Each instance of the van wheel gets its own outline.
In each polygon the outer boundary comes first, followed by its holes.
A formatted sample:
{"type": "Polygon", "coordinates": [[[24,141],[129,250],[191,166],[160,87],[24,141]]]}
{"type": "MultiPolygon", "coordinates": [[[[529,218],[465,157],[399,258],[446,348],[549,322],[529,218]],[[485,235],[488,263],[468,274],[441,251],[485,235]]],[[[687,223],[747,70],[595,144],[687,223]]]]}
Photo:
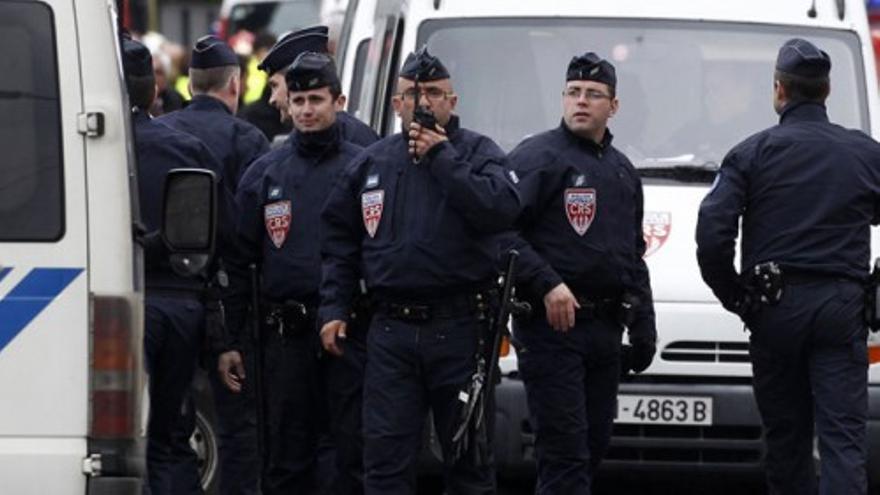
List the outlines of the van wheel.
{"type": "Polygon", "coordinates": [[[213,495],[217,493],[218,489],[219,460],[217,435],[214,426],[214,414],[213,399],[207,378],[203,373],[198,372],[192,389],[196,412],[195,428],[190,440],[190,445],[197,455],[200,481],[203,490],[206,495],[213,495]]]}

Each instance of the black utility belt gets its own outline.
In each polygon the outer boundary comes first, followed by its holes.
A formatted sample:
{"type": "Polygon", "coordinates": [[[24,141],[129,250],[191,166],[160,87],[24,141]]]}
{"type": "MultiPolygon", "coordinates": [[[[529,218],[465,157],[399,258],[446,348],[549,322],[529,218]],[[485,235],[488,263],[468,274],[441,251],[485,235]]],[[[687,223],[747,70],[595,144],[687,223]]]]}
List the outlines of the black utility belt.
{"type": "Polygon", "coordinates": [[[377,304],[377,312],[390,318],[404,321],[423,322],[439,318],[447,318],[473,316],[480,320],[487,318],[493,302],[498,297],[496,290],[487,290],[462,295],[421,301],[379,300],[377,304]]]}
{"type": "Polygon", "coordinates": [[[315,330],[315,325],[316,311],[314,307],[295,300],[288,300],[282,303],[266,302],[261,303],[261,314],[264,324],[268,327],[275,330],[280,335],[291,332],[298,333],[307,331],[310,332],[315,330]]]}
{"type": "Polygon", "coordinates": [[[580,308],[576,310],[576,314],[586,316],[591,318],[608,317],[618,318],[621,310],[621,300],[618,298],[593,298],[577,295],[575,296],[580,308]]]}

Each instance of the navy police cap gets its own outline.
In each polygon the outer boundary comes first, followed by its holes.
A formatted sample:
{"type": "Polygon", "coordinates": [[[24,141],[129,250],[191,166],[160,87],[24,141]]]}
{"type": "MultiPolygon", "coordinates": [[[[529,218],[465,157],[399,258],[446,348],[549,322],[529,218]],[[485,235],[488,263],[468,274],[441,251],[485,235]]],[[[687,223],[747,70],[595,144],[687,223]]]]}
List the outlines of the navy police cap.
{"type": "Polygon", "coordinates": [[[122,41],[123,63],[124,73],[126,77],[134,76],[135,77],[144,77],[153,75],[152,57],[150,52],[144,45],[139,42],[134,40],[127,36],[123,36],[122,41]]]}
{"type": "Polygon", "coordinates": [[[615,88],[617,83],[615,67],[607,61],[601,58],[593,52],[588,52],[583,55],[573,57],[568,66],[566,74],[566,81],[579,80],[585,80],[594,81],[607,84],[610,88],[615,88]]]}
{"type": "Polygon", "coordinates": [[[213,35],[207,35],[197,40],[193,48],[191,58],[190,67],[196,69],[207,69],[226,66],[239,66],[238,57],[231,48],[225,42],[213,35]]]}
{"type": "Polygon", "coordinates": [[[287,71],[285,75],[285,80],[289,91],[305,91],[330,86],[337,85],[339,81],[335,64],[330,56],[324,53],[306,52],[299,55],[287,71]]]}
{"type": "Polygon", "coordinates": [[[417,79],[421,82],[433,81],[437,80],[450,78],[450,75],[445,67],[438,58],[429,54],[425,44],[420,49],[408,55],[400,71],[399,76],[406,79],[413,80],[417,79]]]}
{"type": "Polygon", "coordinates": [[[291,32],[281,37],[271,49],[257,68],[271,75],[290,66],[299,55],[305,52],[328,53],[328,36],[329,30],[327,26],[318,25],[291,32]]]}
{"type": "Polygon", "coordinates": [[[776,62],[776,70],[789,74],[809,78],[827,78],[830,71],[831,61],[827,53],[821,50],[807,40],[795,38],[785,42],[779,50],[776,62]]]}

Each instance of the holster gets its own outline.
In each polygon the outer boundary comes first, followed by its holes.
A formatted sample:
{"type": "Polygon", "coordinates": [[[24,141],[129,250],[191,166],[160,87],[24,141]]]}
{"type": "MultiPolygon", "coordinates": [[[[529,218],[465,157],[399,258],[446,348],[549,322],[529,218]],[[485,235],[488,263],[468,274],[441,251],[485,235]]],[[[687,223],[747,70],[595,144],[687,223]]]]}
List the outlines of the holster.
{"type": "Polygon", "coordinates": [[[867,281],[865,295],[865,322],[869,329],[873,332],[880,330],[880,258],[875,260],[873,269],[867,281]]]}
{"type": "Polygon", "coordinates": [[[275,332],[282,337],[291,337],[304,334],[308,332],[316,332],[314,319],[315,313],[314,308],[295,300],[287,300],[282,303],[263,302],[261,312],[265,330],[275,332]]]}

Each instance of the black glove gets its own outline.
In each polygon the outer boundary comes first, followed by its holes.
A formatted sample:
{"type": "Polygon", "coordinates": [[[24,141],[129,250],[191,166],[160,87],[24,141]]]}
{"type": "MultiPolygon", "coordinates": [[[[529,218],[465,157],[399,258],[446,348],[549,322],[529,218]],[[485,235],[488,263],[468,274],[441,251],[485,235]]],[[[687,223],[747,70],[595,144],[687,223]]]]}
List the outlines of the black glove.
{"type": "Polygon", "coordinates": [[[636,340],[630,344],[628,354],[628,368],[636,373],[640,373],[649,367],[652,361],[656,351],[656,347],[654,342],[645,340],[636,340]]]}

